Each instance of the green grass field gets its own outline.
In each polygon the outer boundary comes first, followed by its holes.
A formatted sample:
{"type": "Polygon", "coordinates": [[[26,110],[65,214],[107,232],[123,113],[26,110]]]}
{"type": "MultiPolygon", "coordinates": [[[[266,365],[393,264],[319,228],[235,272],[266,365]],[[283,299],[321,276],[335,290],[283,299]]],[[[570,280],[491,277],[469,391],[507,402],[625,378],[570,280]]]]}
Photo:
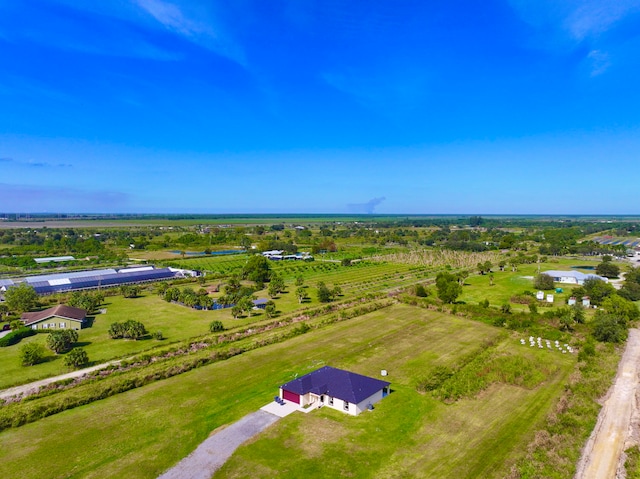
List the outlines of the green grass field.
{"type": "MultiPolygon", "coordinates": [[[[264,319],[264,314],[260,311],[256,316],[233,319],[229,309],[213,311],[200,311],[164,301],[156,295],[148,294],[146,296],[126,299],[121,296],[107,297],[103,306],[107,310],[106,314],[97,314],[91,327],[79,331],[79,346],[84,347],[92,363],[100,363],[116,358],[128,356],[157,346],[209,333],[208,327],[212,320],[221,320],[227,329],[242,326],[264,319]],[[142,322],[150,333],[161,331],[166,339],[162,341],[146,338],[138,341],[110,339],[108,332],[109,326],[114,322],[122,322],[130,319],[142,322]]],[[[19,352],[21,345],[31,342],[38,342],[45,344],[47,334],[40,334],[22,340],[20,343],[4,348],[0,348],[0,388],[32,381],[68,372],[63,363],[63,355],[48,354],[45,362],[29,367],[24,367],[19,364],[19,352]]],[[[285,297],[298,304],[291,293],[285,297]]],[[[283,308],[287,305],[283,299],[283,308]]]]}
{"type": "Polygon", "coordinates": [[[387,368],[394,392],[376,406],[375,411],[355,418],[325,409],[306,415],[296,414],[284,419],[238,451],[216,477],[301,477],[312,471],[330,477],[373,477],[381,474],[396,477],[502,477],[508,464],[519,455],[552,401],[559,393],[575,358],[520,346],[516,337],[506,337],[504,331],[481,323],[403,305],[398,305],[302,335],[282,343],[269,346],[162,381],[0,433],[0,477],[46,478],[57,477],[116,478],[153,478],[191,452],[212,431],[233,421],[269,402],[282,382],[326,364],[373,376],[387,368]],[[454,365],[463,358],[480,351],[486,341],[497,341],[496,351],[553,364],[558,370],[539,386],[528,389],[496,383],[475,397],[447,405],[415,390],[416,383],[436,365],[454,365]]]}
{"type": "MultiPolygon", "coordinates": [[[[81,330],[79,340],[94,364],[133,354],[158,346],[160,342],[149,339],[138,341],[111,340],[106,333],[110,324],[131,319],[141,321],[150,332],[161,331],[166,339],[164,343],[185,339],[207,333],[209,323],[215,319],[222,320],[227,328],[246,325],[264,319],[264,313],[258,312],[256,316],[233,319],[230,310],[208,311],[198,311],[178,305],[167,303],[151,293],[130,300],[115,295],[106,299],[107,314],[96,316],[92,327],[81,330]]],[[[272,262],[273,271],[285,278],[286,290],[274,299],[281,314],[288,314],[301,308],[319,306],[315,287],[320,280],[331,286],[341,286],[345,298],[366,293],[397,288],[424,281],[435,274],[429,268],[399,264],[362,261],[347,267],[333,262],[272,262]],[[309,298],[301,305],[295,295],[295,280],[299,275],[304,278],[309,298]]],[[[457,299],[470,303],[476,303],[487,298],[495,308],[508,301],[512,295],[521,293],[525,290],[536,291],[530,278],[536,274],[538,265],[520,265],[518,272],[504,271],[493,271],[494,286],[489,286],[489,275],[473,274],[466,280],[462,295],[457,299]]],[[[20,345],[32,341],[45,342],[46,335],[42,334],[23,340],[20,344],[0,349],[0,388],[44,378],[66,372],[61,356],[49,355],[44,363],[26,368],[21,366],[18,360],[20,345]]],[[[222,270],[241,269],[247,259],[234,256],[183,260],[185,267],[214,268],[218,265],[222,270]]],[[[589,261],[564,259],[557,263],[540,264],[541,271],[549,269],[567,269],[572,265],[588,265],[589,261]]],[[[555,294],[555,307],[564,306],[570,294],[570,287],[565,286],[563,294],[555,294]]],[[[513,310],[527,310],[527,305],[511,304],[513,310]]],[[[266,289],[255,294],[262,298],[267,298],[266,289]]],[[[208,283],[212,285],[222,281],[213,280],[208,283]]]]}
{"type": "MultiPolygon", "coordinates": [[[[508,303],[511,296],[522,293],[526,290],[536,293],[537,289],[533,285],[533,279],[538,273],[538,264],[525,264],[519,266],[517,272],[512,272],[508,266],[502,273],[495,266],[492,273],[494,285],[490,286],[490,274],[483,275],[473,274],[466,279],[462,295],[457,299],[473,304],[488,299],[492,306],[499,306],[504,303],[508,303]]],[[[548,270],[571,270],[570,266],[597,265],[599,261],[580,259],[562,259],[557,262],[539,264],[540,272],[548,270]]],[[[556,293],[552,290],[544,293],[554,293],[554,300],[553,307],[560,307],[565,306],[568,299],[571,295],[571,290],[578,285],[573,285],[556,283],[556,287],[562,288],[564,293],[556,293]]],[[[528,310],[527,305],[517,304],[510,304],[514,310],[528,310]]],[[[590,273],[595,273],[584,269],[579,271],[590,273]]],[[[544,308],[541,312],[548,309],[544,308]]]]}

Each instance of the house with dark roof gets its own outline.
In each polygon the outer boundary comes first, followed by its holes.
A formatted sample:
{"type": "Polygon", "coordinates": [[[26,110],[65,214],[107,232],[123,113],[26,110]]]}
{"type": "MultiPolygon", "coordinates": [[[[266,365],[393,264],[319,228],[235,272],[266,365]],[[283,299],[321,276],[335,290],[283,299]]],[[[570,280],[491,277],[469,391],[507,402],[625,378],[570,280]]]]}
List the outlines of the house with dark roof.
{"type": "Polygon", "coordinates": [[[65,305],[57,305],[57,306],[43,310],[44,311],[23,313],[21,319],[25,326],[35,329],[81,329],[85,321],[86,315],[86,310],[65,305]]]}
{"type": "Polygon", "coordinates": [[[358,374],[327,366],[295,379],[285,384],[280,387],[280,397],[284,400],[297,404],[302,407],[312,406],[317,407],[327,406],[352,415],[357,415],[367,409],[371,409],[373,405],[388,395],[390,383],[358,374]]]}

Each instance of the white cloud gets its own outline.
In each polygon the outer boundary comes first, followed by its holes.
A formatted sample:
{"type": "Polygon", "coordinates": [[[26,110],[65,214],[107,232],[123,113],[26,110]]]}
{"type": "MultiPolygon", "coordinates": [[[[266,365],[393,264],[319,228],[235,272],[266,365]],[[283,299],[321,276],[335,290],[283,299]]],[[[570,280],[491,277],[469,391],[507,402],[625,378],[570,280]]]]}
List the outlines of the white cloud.
{"type": "Polygon", "coordinates": [[[617,22],[629,15],[640,11],[640,1],[632,0],[537,0],[533,2],[528,0],[509,0],[510,4],[523,20],[538,29],[555,31],[569,37],[572,41],[579,41],[589,38],[594,38],[614,27],[617,22]]]}
{"type": "Polygon", "coordinates": [[[237,43],[233,42],[230,37],[216,21],[211,11],[203,8],[195,10],[193,6],[182,6],[162,0],[134,0],[139,7],[158,22],[165,28],[187,39],[192,42],[217,53],[245,67],[246,61],[244,54],[237,43]],[[201,17],[205,20],[195,20],[196,17],[201,17]]]}
{"type": "Polygon", "coordinates": [[[577,8],[573,10],[566,20],[565,26],[576,40],[581,40],[588,37],[596,36],[605,32],[615,25],[614,24],[626,16],[633,13],[640,11],[640,3],[636,0],[617,0],[613,2],[600,0],[591,0],[584,3],[577,8]]]}
{"type": "Polygon", "coordinates": [[[609,56],[607,53],[599,50],[593,50],[589,52],[588,57],[591,63],[591,76],[596,76],[601,74],[605,72],[610,65],[609,56]]]}
{"type": "Polygon", "coordinates": [[[178,6],[159,0],[137,0],[137,4],[150,14],[167,28],[187,37],[194,37],[198,35],[209,35],[215,37],[214,33],[205,25],[194,21],[186,17],[178,6]]]}
{"type": "Polygon", "coordinates": [[[611,58],[615,56],[617,63],[629,55],[620,54],[619,45],[611,44],[605,34],[618,26],[620,22],[629,16],[640,12],[640,2],[635,0],[537,0],[533,2],[528,0],[508,0],[511,6],[525,22],[533,27],[531,38],[532,47],[568,55],[575,53],[577,47],[588,47],[588,52],[583,59],[589,66],[589,73],[592,78],[605,73],[612,64],[611,58]]]}

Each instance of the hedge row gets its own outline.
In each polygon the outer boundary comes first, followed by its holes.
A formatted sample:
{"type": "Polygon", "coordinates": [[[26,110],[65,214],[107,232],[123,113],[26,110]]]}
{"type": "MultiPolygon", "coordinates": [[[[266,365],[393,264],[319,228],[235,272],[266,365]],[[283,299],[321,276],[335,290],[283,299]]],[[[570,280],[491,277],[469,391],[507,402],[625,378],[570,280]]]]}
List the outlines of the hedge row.
{"type": "Polygon", "coordinates": [[[19,342],[24,338],[31,336],[36,334],[36,331],[30,328],[22,327],[14,331],[13,331],[2,338],[0,338],[0,347],[5,347],[10,346],[19,342]]]}

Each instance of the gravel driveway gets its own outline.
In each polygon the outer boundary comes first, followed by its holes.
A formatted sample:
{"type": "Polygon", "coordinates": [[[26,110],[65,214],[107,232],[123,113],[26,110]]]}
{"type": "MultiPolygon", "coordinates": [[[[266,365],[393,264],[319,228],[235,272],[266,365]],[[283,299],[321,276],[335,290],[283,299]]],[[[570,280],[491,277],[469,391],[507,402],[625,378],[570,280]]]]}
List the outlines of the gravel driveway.
{"type": "Polygon", "coordinates": [[[171,469],[162,474],[158,479],[210,479],[215,471],[219,469],[240,445],[281,418],[266,411],[260,410],[244,417],[235,423],[214,434],[199,445],[197,449],[171,469]]]}

